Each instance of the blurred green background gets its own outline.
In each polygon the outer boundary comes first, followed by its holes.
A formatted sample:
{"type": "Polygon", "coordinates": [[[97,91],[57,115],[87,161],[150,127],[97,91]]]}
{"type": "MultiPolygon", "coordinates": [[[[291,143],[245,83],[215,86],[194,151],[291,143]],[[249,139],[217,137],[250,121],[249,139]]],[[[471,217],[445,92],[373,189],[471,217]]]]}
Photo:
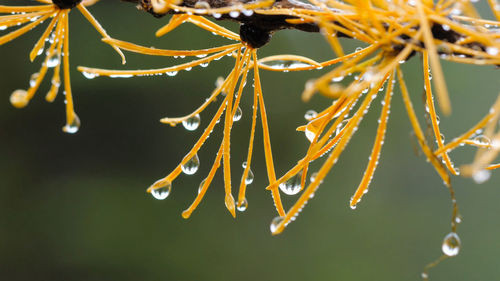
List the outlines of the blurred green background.
{"type": "MultiPolygon", "coordinates": [[[[23,110],[14,109],[9,102],[10,92],[26,87],[31,73],[38,71],[41,58],[29,63],[28,53],[43,31],[40,27],[22,38],[1,47],[0,108],[0,280],[15,280],[221,280],[419,280],[423,266],[439,256],[442,238],[449,232],[451,205],[447,191],[431,166],[414,153],[410,135],[411,130],[398,89],[395,94],[383,153],[369,192],[356,210],[350,210],[348,203],[363,174],[375,135],[380,102],[376,102],[342,157],[303,212],[281,235],[274,237],[269,232],[270,221],[276,216],[269,192],[264,190],[267,184],[260,126],[256,138],[256,149],[252,167],[256,179],[248,191],[249,208],[234,220],[224,208],[223,184],[219,173],[202,203],[188,221],[179,215],[194,199],[200,182],[208,172],[221,139],[220,127],[200,153],[201,168],[194,176],[181,176],[174,182],[171,195],[164,201],[156,201],[144,190],[153,182],[173,169],[195,141],[218,106],[214,105],[202,114],[201,128],[193,132],[159,123],[159,118],[180,116],[189,113],[208,97],[218,76],[227,75],[233,62],[229,58],[211,63],[208,69],[198,68],[173,76],[122,79],[97,78],[89,81],[76,71],[77,65],[124,69],[163,67],[182,61],[166,58],[155,58],[128,54],[129,65],[123,67],[113,50],[101,42],[97,33],[76,10],[71,15],[71,47],[72,83],[77,112],[82,121],[81,130],[73,136],[61,132],[65,119],[62,95],[51,105],[42,99],[49,86],[47,79],[29,106],[23,110]]],[[[500,250],[499,190],[500,176],[497,171],[486,184],[477,185],[471,179],[452,178],[464,222],[458,228],[463,245],[460,255],[431,270],[431,280],[500,280],[498,261],[500,250]]],[[[305,153],[308,140],[294,128],[305,123],[303,116],[308,109],[322,110],[332,102],[319,96],[308,103],[301,102],[300,95],[307,80],[320,75],[320,70],[301,73],[261,73],[269,119],[277,174],[282,175],[305,153]]],[[[188,24],[162,38],[155,38],[154,31],[169,19],[156,19],[126,3],[108,0],[89,8],[111,36],[149,46],[177,49],[192,49],[216,46],[226,41],[188,24]]],[[[453,115],[440,117],[443,133],[450,139],[469,128],[486,113],[500,90],[499,70],[488,67],[467,66],[445,63],[444,67],[453,106],[453,115]]],[[[284,31],[276,33],[271,43],[260,50],[261,55],[288,53],[304,55],[320,60],[332,57],[332,52],[318,34],[284,31]]],[[[252,98],[249,86],[242,101],[243,119],[235,125],[232,137],[233,182],[239,181],[248,144],[252,98]]],[[[404,66],[408,84],[418,113],[423,116],[421,66],[416,56],[404,66]]],[[[468,163],[473,155],[473,149],[465,148],[452,154],[457,164],[468,163]]],[[[354,49],[358,43],[345,39],[347,49],[354,49]]],[[[287,208],[297,199],[284,196],[287,208]]],[[[225,23],[230,29],[237,30],[237,24],[225,23]]],[[[26,1],[1,1],[10,4],[20,4],[26,1]]]]}

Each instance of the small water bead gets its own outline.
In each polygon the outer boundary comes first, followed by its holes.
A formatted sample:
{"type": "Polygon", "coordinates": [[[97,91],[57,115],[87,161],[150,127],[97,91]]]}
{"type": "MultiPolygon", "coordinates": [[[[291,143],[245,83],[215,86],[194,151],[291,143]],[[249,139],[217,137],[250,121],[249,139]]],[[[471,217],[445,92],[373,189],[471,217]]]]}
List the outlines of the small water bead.
{"type": "Polygon", "coordinates": [[[301,188],[301,184],[302,172],[300,172],[293,176],[285,182],[280,184],[279,187],[283,193],[284,193],[288,195],[295,195],[300,192],[301,188]]]}
{"type": "Polygon", "coordinates": [[[35,73],[34,73],[31,75],[29,83],[30,87],[34,87],[36,84],[38,77],[39,77],[39,73],[37,72],[35,73]]]}
{"type": "Polygon", "coordinates": [[[182,121],[182,123],[185,129],[189,131],[193,131],[197,129],[199,126],[201,121],[199,113],[187,119],[182,121]]]}
{"type": "Polygon", "coordinates": [[[279,225],[284,219],[284,217],[277,216],[279,217],[275,217],[271,222],[270,227],[271,232],[273,233],[277,230],[279,225]]]}
{"type": "MultiPolygon", "coordinates": [[[[151,194],[154,198],[158,200],[162,200],[166,199],[169,195],[170,194],[172,185],[171,182],[165,181],[167,182],[161,183],[164,185],[160,187],[152,190],[151,189],[151,194]]],[[[159,180],[158,182],[153,185],[155,185],[159,182],[163,181],[164,180],[159,180]]]]}
{"type": "Polygon", "coordinates": [[[254,175],[251,169],[248,170],[247,179],[246,177],[245,182],[247,185],[252,183],[254,179],[254,175]]]}
{"type": "Polygon", "coordinates": [[[489,145],[491,144],[491,140],[487,137],[483,135],[478,135],[480,136],[476,136],[473,140],[476,144],[481,145],[489,145]]]}
{"type": "Polygon", "coordinates": [[[461,242],[459,237],[455,232],[451,232],[445,236],[442,246],[442,251],[445,255],[450,256],[457,256],[460,250],[461,242]]]}
{"type": "MultiPolygon", "coordinates": [[[[252,183],[254,179],[254,175],[251,169],[249,168],[248,172],[247,177],[245,180],[245,182],[247,185],[252,183]]],[[[246,169],[247,165],[247,162],[246,161],[242,163],[242,168],[245,169],[246,169]]]]}
{"type": "MultiPolygon", "coordinates": [[[[318,172],[313,172],[315,173],[312,173],[310,177],[310,181],[311,183],[316,181],[317,175],[318,177],[318,172]]],[[[319,182],[322,183],[322,182],[323,181],[319,182]]]]}
{"type": "Polygon", "coordinates": [[[168,76],[172,77],[177,75],[178,71],[172,71],[170,72],[166,72],[167,76],[168,76]]]}
{"type": "Polygon", "coordinates": [[[492,173],[488,170],[481,170],[474,172],[472,175],[472,179],[478,184],[484,183],[485,182],[490,178],[491,174],[492,173]]]}
{"type": "Polygon", "coordinates": [[[77,133],[80,127],[81,123],[79,118],[75,113],[73,119],[73,120],[62,128],[63,132],[71,134],[73,134],[77,133]]]}
{"type": "Polygon", "coordinates": [[[500,51],[499,50],[498,48],[494,47],[488,47],[487,46],[486,51],[489,55],[495,56],[498,55],[500,51]]]}
{"type": "Polygon", "coordinates": [[[98,76],[97,74],[88,72],[82,72],[82,74],[83,74],[85,78],[89,79],[93,79],[98,76]]]}
{"type": "Polygon", "coordinates": [[[313,119],[317,116],[318,113],[316,111],[312,110],[309,110],[305,113],[304,118],[308,121],[309,121],[313,119]]]}
{"type": "Polygon", "coordinates": [[[240,107],[238,107],[233,117],[233,121],[235,122],[239,121],[242,117],[242,111],[240,107]]]}
{"type": "Polygon", "coordinates": [[[230,17],[235,18],[239,17],[240,16],[240,12],[238,11],[230,11],[229,13],[230,17]]]}
{"type": "Polygon", "coordinates": [[[195,3],[194,8],[197,9],[210,9],[211,7],[209,3],[205,1],[199,1],[195,3]]]}
{"type": "Polygon", "coordinates": [[[344,120],[337,126],[336,131],[336,135],[338,135],[345,127],[348,123],[349,123],[350,119],[345,119],[347,120],[344,120]]]}
{"type": "Polygon", "coordinates": [[[27,97],[27,92],[26,90],[18,89],[13,92],[10,97],[10,102],[14,107],[18,108],[22,108],[26,106],[29,102],[29,101],[27,97]]]}
{"type": "Polygon", "coordinates": [[[237,210],[241,212],[247,211],[246,210],[248,206],[248,202],[246,198],[244,198],[242,202],[237,204],[237,210]]]}
{"type": "Polygon", "coordinates": [[[246,9],[242,10],[242,12],[245,16],[249,17],[247,16],[252,16],[254,12],[253,10],[244,10],[246,9]]]}
{"type": "Polygon", "coordinates": [[[52,68],[56,67],[60,63],[59,56],[57,55],[55,55],[51,57],[47,60],[47,67],[52,68]]]}
{"type": "Polygon", "coordinates": [[[206,179],[204,179],[200,184],[198,190],[198,194],[200,194],[202,190],[204,185],[205,185],[206,179]]]}
{"type": "Polygon", "coordinates": [[[454,218],[455,223],[460,224],[463,220],[462,216],[459,214],[454,218]]]}
{"type": "Polygon", "coordinates": [[[316,135],[316,133],[310,130],[306,127],[305,131],[304,132],[307,139],[311,142],[313,141],[316,135]]]}
{"type": "Polygon", "coordinates": [[[341,82],[344,78],[344,76],[340,76],[332,78],[332,82],[341,82]]]}
{"type": "Polygon", "coordinates": [[[200,163],[199,158],[197,154],[195,154],[192,158],[188,160],[185,164],[181,165],[181,168],[184,173],[188,175],[192,175],[196,173],[199,167],[200,163]]]}

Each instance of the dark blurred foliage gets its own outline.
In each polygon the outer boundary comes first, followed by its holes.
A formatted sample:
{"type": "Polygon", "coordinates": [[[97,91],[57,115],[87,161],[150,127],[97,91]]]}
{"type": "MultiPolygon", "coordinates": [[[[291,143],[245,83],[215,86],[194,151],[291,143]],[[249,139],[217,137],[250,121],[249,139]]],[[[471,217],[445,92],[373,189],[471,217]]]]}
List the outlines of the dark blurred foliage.
{"type": "MultiPolygon", "coordinates": [[[[269,224],[275,214],[269,192],[264,190],[267,183],[259,128],[253,167],[256,179],[248,191],[249,209],[234,220],[224,208],[222,181],[217,177],[200,207],[188,221],[179,216],[195,197],[199,183],[208,172],[221,137],[221,132],[213,133],[206,147],[200,152],[201,168],[195,176],[182,176],[174,182],[172,194],[164,201],[156,201],[144,191],[148,185],[174,168],[202,132],[187,132],[182,127],[172,128],[157,121],[162,117],[184,115],[197,107],[209,94],[217,77],[228,74],[233,61],[228,58],[211,64],[208,69],[199,68],[170,77],[119,79],[98,78],[88,81],[76,69],[77,65],[124,69],[113,50],[101,42],[97,33],[76,10],[71,15],[71,54],[73,90],[82,127],[76,135],[66,135],[60,130],[65,121],[62,96],[51,105],[42,100],[48,85],[47,81],[30,105],[20,111],[9,104],[9,94],[17,88],[26,88],[31,73],[38,71],[40,60],[29,64],[28,53],[44,29],[40,28],[1,48],[0,162],[0,280],[121,280],[289,280],[417,280],[424,265],[439,255],[442,238],[449,232],[451,206],[448,193],[432,167],[414,153],[410,136],[411,129],[397,89],[391,112],[388,134],[378,168],[369,192],[355,211],[348,207],[349,199],[360,181],[373,141],[380,107],[377,101],[343,156],[299,217],[279,237],[270,236],[269,224]]],[[[500,176],[497,171],[487,183],[478,186],[471,179],[452,178],[464,222],[458,227],[463,246],[460,256],[446,261],[431,273],[431,280],[497,280],[500,249],[499,191],[500,176]]],[[[282,174],[305,153],[307,139],[294,128],[305,123],[303,116],[307,109],[321,110],[332,101],[318,96],[305,105],[299,98],[306,81],[319,75],[319,70],[301,73],[263,73],[263,86],[270,122],[273,151],[278,174],[282,174]]],[[[167,22],[169,18],[156,19],[126,3],[108,0],[89,8],[112,37],[147,45],[176,49],[191,49],[215,46],[225,41],[188,24],[161,39],[155,38],[154,31],[167,22]]],[[[452,100],[453,115],[441,117],[442,130],[449,139],[468,129],[488,111],[500,88],[499,69],[445,63],[444,68],[452,100]]],[[[290,31],[276,33],[270,44],[261,49],[260,55],[287,53],[306,55],[319,60],[331,57],[333,53],[319,35],[290,31]]],[[[233,182],[239,179],[239,166],[246,154],[250,126],[251,90],[250,86],[243,101],[243,117],[232,133],[233,182]]],[[[423,116],[421,66],[416,56],[404,66],[413,100],[419,113],[423,116]]],[[[128,69],[167,66],[181,61],[128,54],[128,69]]],[[[471,160],[473,149],[451,154],[457,164],[471,160]]],[[[202,114],[202,126],[207,124],[215,105],[202,114]]],[[[346,47],[354,49],[358,43],[346,39],[346,47]]],[[[12,5],[26,1],[1,1],[12,5]]],[[[235,24],[226,24],[230,29],[237,30],[235,24]]],[[[285,198],[288,207],[295,200],[285,198]]]]}

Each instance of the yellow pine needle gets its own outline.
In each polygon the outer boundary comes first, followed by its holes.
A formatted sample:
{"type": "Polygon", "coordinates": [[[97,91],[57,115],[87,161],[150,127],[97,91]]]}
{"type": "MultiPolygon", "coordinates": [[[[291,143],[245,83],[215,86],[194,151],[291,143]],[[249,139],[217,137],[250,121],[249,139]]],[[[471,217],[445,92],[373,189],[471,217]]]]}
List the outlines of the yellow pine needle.
{"type": "MultiPolygon", "coordinates": [[[[87,9],[82,3],[76,6],[78,9],[87,20],[88,22],[92,24],[94,28],[98,31],[103,38],[110,38],[109,36],[104,29],[100,24],[87,9]]],[[[122,60],[122,64],[126,64],[126,60],[124,55],[120,49],[115,46],[112,45],[112,48],[118,53],[122,60]]]]}
{"type": "MultiPolygon", "coordinates": [[[[259,105],[263,134],[264,148],[265,158],[268,178],[270,184],[274,183],[276,179],[274,164],[271,147],[270,135],[269,130],[269,126],[267,120],[267,115],[264,102],[261,86],[258,64],[254,63],[254,90],[255,90],[259,100],[259,105]]],[[[271,190],[272,195],[275,206],[278,213],[282,217],[285,213],[281,200],[278,188],[277,186],[271,190]]],[[[257,50],[253,50],[252,53],[254,62],[259,62],[258,61],[257,56],[257,50]]]]}
{"type": "Polygon", "coordinates": [[[192,50],[173,50],[159,49],[152,47],[151,48],[142,46],[124,41],[119,40],[110,38],[103,38],[102,41],[109,44],[131,52],[147,55],[158,56],[195,56],[206,55],[226,50],[229,48],[240,47],[241,43],[220,46],[218,47],[204,49],[192,50]]]}
{"type": "Polygon", "coordinates": [[[166,25],[156,31],[155,36],[160,37],[168,33],[176,28],[184,22],[184,21],[190,16],[186,14],[176,14],[172,16],[170,20],[166,25]]]}
{"type": "Polygon", "coordinates": [[[401,91],[406,109],[409,119],[421,148],[427,158],[434,167],[436,171],[443,180],[445,185],[450,186],[450,180],[449,176],[446,171],[442,166],[440,162],[432,152],[428,145],[426,144],[423,132],[419,124],[411,102],[406,84],[404,80],[402,72],[398,66],[397,71],[398,80],[401,91]]]}
{"type": "Polygon", "coordinates": [[[146,76],[164,74],[168,72],[173,72],[188,69],[202,64],[211,62],[212,60],[220,58],[238,49],[238,47],[233,47],[227,49],[223,51],[210,56],[186,63],[177,65],[175,66],[157,69],[141,70],[110,70],[94,68],[84,67],[81,66],[77,68],[80,72],[100,76],[107,76],[114,77],[125,78],[133,76],[146,76]]]}
{"type": "Polygon", "coordinates": [[[393,92],[393,82],[392,82],[394,74],[389,77],[388,87],[387,85],[386,95],[384,99],[384,103],[381,114],[379,118],[379,125],[378,127],[374,145],[369,159],[370,159],[367,167],[365,170],[362,180],[357,189],[350,202],[350,206],[354,207],[358,204],[362,197],[368,189],[370,183],[373,177],[375,170],[378,165],[380,154],[384,141],[389,115],[390,105],[393,92]]]}
{"type": "MultiPolygon", "coordinates": [[[[423,67],[424,81],[426,100],[426,107],[428,111],[432,125],[432,128],[439,148],[443,147],[444,142],[442,138],[434,105],[431,83],[430,82],[429,61],[428,52],[424,50],[423,55],[423,67]]],[[[441,155],[448,170],[454,175],[459,175],[453,166],[453,165],[448,155],[445,153],[441,155]]]]}

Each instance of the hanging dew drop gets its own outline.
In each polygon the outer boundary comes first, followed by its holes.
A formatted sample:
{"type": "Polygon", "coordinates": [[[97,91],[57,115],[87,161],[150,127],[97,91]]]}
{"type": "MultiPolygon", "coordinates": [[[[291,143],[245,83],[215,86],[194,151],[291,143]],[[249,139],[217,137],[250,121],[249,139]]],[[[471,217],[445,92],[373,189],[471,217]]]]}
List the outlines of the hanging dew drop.
{"type": "MultiPolygon", "coordinates": [[[[154,198],[158,200],[162,200],[166,199],[169,195],[171,191],[172,183],[167,181],[162,184],[164,185],[160,187],[155,189],[151,190],[151,194],[154,198]]],[[[158,182],[162,181],[164,180],[160,180],[158,182]]],[[[156,185],[156,184],[157,183],[153,184],[156,185]]]]}
{"type": "Polygon", "coordinates": [[[242,117],[242,111],[240,107],[238,107],[233,117],[233,121],[235,122],[239,121],[242,117]]]}
{"type": "Polygon", "coordinates": [[[13,92],[10,97],[10,102],[14,107],[18,108],[22,108],[26,106],[29,102],[29,101],[27,97],[27,92],[26,90],[18,89],[13,92]]]}
{"type": "Polygon", "coordinates": [[[309,121],[313,119],[317,116],[317,112],[313,110],[309,110],[305,113],[304,118],[308,121],[309,121]]]}
{"type": "Polygon", "coordinates": [[[283,217],[277,216],[279,217],[275,217],[272,221],[270,225],[270,229],[273,234],[276,230],[277,230],[279,225],[284,219],[284,217],[283,217]]]}
{"type": "Polygon", "coordinates": [[[197,115],[191,117],[187,119],[182,121],[182,123],[185,129],[189,131],[193,131],[197,129],[199,127],[201,119],[199,114],[195,114],[197,115]]]}
{"type": "Polygon", "coordinates": [[[51,57],[47,60],[47,67],[52,68],[57,67],[55,66],[59,65],[60,61],[58,56],[56,55],[55,55],[51,57]]]}
{"type": "Polygon", "coordinates": [[[479,135],[474,138],[474,142],[478,145],[483,145],[487,146],[491,144],[491,140],[487,137],[483,135],[479,135]]]}
{"type": "Polygon", "coordinates": [[[478,184],[481,184],[485,182],[490,178],[491,174],[492,173],[488,170],[483,170],[485,169],[474,172],[472,175],[472,179],[478,184]]]}
{"type": "Polygon", "coordinates": [[[249,169],[248,172],[247,176],[245,180],[245,182],[247,185],[252,183],[254,179],[254,175],[251,169],[249,169]]]}
{"type": "Polygon", "coordinates": [[[206,179],[204,179],[200,184],[198,190],[198,194],[200,194],[202,190],[204,185],[205,185],[206,179]]]}
{"type": "Polygon", "coordinates": [[[71,134],[73,134],[77,133],[81,125],[79,117],[75,114],[74,115],[73,120],[67,124],[62,128],[63,132],[71,134]]]}
{"type": "Polygon", "coordinates": [[[197,154],[195,154],[192,158],[188,160],[185,164],[181,165],[181,167],[183,172],[188,175],[192,175],[196,173],[199,167],[200,163],[199,158],[197,154]]]}
{"type": "Polygon", "coordinates": [[[460,250],[461,242],[459,237],[455,232],[451,232],[445,236],[442,246],[442,251],[445,255],[450,256],[457,256],[460,250]]]}
{"type": "Polygon", "coordinates": [[[315,172],[310,176],[310,182],[314,182],[316,179],[318,174],[319,173],[315,172]]]}
{"type": "Polygon", "coordinates": [[[242,212],[246,211],[246,210],[248,206],[248,202],[246,198],[244,198],[243,201],[238,203],[237,208],[238,211],[242,212]]]}
{"type": "Polygon", "coordinates": [[[97,74],[88,72],[82,72],[82,74],[83,74],[85,78],[89,79],[93,79],[98,76],[97,74]]]}
{"type": "Polygon", "coordinates": [[[39,73],[37,72],[35,73],[33,73],[30,78],[29,85],[30,83],[30,87],[34,87],[36,84],[37,80],[39,76],[39,73]]]}
{"type": "Polygon", "coordinates": [[[176,76],[178,72],[179,71],[172,71],[170,72],[166,72],[167,75],[171,77],[176,76]]]}
{"type": "Polygon", "coordinates": [[[301,184],[302,172],[299,172],[285,182],[280,184],[279,186],[282,192],[288,195],[296,195],[301,189],[301,184]]]}
{"type": "Polygon", "coordinates": [[[311,142],[313,141],[316,135],[316,133],[310,130],[306,127],[305,131],[304,132],[307,139],[311,142]]]}

